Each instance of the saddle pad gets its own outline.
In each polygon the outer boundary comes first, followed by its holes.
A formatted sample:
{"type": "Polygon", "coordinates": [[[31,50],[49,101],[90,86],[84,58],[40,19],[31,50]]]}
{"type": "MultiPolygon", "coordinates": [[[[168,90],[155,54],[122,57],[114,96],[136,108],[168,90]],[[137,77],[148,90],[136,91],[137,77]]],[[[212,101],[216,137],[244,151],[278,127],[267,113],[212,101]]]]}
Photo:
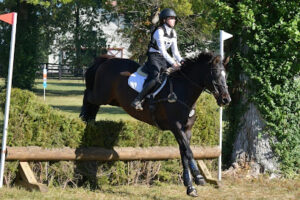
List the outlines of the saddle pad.
{"type": "MultiPolygon", "coordinates": [[[[148,76],[144,76],[137,72],[136,72],[132,74],[131,75],[128,79],[128,85],[133,89],[138,92],[141,92],[143,88],[143,85],[147,77],[148,76]]],[[[155,97],[162,89],[166,83],[167,79],[166,77],[163,82],[159,88],[157,90],[152,93],[153,97],[155,97]]]]}
{"type": "Polygon", "coordinates": [[[143,88],[143,85],[147,76],[143,76],[141,75],[137,72],[133,73],[128,79],[128,85],[133,89],[138,92],[141,92],[143,88]]]}

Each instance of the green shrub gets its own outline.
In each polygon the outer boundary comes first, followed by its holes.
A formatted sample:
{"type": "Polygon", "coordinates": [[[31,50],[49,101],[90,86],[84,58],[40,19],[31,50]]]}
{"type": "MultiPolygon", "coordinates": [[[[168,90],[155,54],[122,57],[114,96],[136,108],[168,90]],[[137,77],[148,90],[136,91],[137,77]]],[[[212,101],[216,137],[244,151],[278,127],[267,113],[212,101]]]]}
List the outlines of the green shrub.
{"type": "MultiPolygon", "coordinates": [[[[31,92],[18,89],[12,89],[7,146],[37,146],[50,148],[61,147],[69,147],[73,148],[82,147],[100,147],[111,148],[115,146],[124,147],[174,146],[178,146],[175,138],[170,131],[161,131],[154,127],[141,122],[121,121],[103,121],[93,122],[86,125],[79,119],[71,118],[59,111],[54,109],[47,105],[38,101],[37,97],[31,92]]],[[[48,174],[46,174],[45,166],[40,162],[35,162],[31,164],[40,181],[57,186],[63,186],[75,184],[93,188],[97,188],[104,184],[110,184],[114,185],[142,183],[150,184],[154,183],[167,182],[177,183],[181,181],[181,171],[182,169],[180,160],[171,160],[167,161],[135,161],[125,162],[121,161],[113,162],[46,162],[48,174]]],[[[217,106],[213,97],[207,94],[203,94],[197,104],[196,112],[198,117],[193,130],[192,144],[203,145],[212,145],[217,143],[218,119],[217,106]]],[[[6,166],[6,176],[10,183],[15,176],[17,166],[16,162],[9,162],[6,166]]],[[[5,91],[0,94],[0,102],[1,110],[3,113],[5,98],[5,91]]]]}
{"type": "MultiPolygon", "coordinates": [[[[25,90],[17,89],[13,89],[11,95],[11,101],[8,132],[7,143],[8,146],[26,146],[55,147],[61,147],[68,146],[74,148],[79,146],[85,128],[85,124],[78,119],[71,118],[47,105],[40,102],[33,93],[25,90]]],[[[2,92],[0,95],[0,100],[2,112],[3,112],[5,104],[6,93],[2,92]]]]}

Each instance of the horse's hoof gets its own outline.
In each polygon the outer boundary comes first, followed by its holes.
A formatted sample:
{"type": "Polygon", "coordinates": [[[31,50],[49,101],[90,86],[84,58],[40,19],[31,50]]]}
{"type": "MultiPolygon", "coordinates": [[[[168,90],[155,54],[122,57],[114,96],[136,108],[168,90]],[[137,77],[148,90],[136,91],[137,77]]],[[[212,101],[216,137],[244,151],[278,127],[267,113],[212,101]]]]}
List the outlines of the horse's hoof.
{"type": "Polygon", "coordinates": [[[198,197],[197,190],[194,188],[196,187],[190,186],[187,188],[187,195],[194,197],[198,197]]]}
{"type": "Polygon", "coordinates": [[[202,186],[206,184],[206,182],[203,176],[199,175],[197,175],[195,179],[195,183],[198,185],[201,185],[202,186]]]}

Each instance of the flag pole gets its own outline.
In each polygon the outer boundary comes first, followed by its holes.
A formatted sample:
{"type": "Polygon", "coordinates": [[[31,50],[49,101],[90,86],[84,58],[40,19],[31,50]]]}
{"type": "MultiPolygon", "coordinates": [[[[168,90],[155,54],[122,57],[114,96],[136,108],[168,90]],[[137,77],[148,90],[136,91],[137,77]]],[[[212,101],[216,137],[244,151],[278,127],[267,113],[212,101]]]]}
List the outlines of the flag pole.
{"type": "MultiPolygon", "coordinates": [[[[219,138],[219,147],[221,151],[220,155],[218,159],[218,180],[221,181],[222,177],[222,144],[222,129],[223,131],[222,123],[223,119],[222,121],[223,109],[221,105],[220,110],[220,117],[219,115],[220,121],[219,138]]],[[[224,56],[224,41],[234,36],[222,30],[220,30],[220,51],[221,59],[223,62],[224,56]]]]}
{"type": "Polygon", "coordinates": [[[5,113],[3,131],[2,146],[1,150],[1,154],[0,173],[0,187],[1,189],[3,185],[5,157],[6,150],[7,134],[8,125],[9,115],[10,98],[11,92],[12,79],[13,69],[14,58],[15,46],[16,29],[17,21],[17,13],[13,13],[13,23],[11,35],[10,54],[9,63],[9,67],[7,83],[6,98],[5,113]]]}
{"type": "Polygon", "coordinates": [[[44,96],[44,102],[46,99],[46,95],[45,97],[46,93],[47,81],[47,72],[46,65],[44,65],[43,74],[43,82],[44,96]]]}

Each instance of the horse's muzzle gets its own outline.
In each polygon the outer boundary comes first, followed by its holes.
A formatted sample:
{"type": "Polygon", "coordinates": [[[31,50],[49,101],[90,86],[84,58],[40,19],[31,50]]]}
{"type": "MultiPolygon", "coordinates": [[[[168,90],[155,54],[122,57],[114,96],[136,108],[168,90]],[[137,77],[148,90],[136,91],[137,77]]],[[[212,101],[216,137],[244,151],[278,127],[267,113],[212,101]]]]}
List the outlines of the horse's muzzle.
{"type": "Polygon", "coordinates": [[[224,93],[220,94],[220,92],[217,98],[216,98],[217,100],[217,104],[220,106],[224,106],[228,105],[231,101],[231,98],[229,94],[228,93],[224,93]]]}

